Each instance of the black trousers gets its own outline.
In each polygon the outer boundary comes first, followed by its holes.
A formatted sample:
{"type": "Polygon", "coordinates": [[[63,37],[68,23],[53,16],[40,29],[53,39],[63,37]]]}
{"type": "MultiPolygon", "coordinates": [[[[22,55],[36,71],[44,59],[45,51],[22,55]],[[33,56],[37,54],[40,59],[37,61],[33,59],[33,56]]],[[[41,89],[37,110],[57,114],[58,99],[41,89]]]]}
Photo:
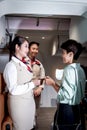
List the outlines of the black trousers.
{"type": "Polygon", "coordinates": [[[80,106],[78,105],[73,105],[63,104],[59,104],[59,107],[55,114],[54,119],[54,123],[53,130],[56,130],[55,123],[56,122],[58,124],[59,130],[75,130],[76,129],[76,125],[74,124],[79,124],[80,120],[80,106]]]}

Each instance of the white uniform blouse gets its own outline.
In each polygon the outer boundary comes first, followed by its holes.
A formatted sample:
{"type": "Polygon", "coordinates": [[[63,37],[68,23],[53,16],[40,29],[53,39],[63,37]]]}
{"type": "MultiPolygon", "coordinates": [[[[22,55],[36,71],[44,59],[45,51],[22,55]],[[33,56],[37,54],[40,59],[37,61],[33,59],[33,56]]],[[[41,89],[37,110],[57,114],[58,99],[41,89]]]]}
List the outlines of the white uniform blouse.
{"type": "MultiPolygon", "coordinates": [[[[7,63],[6,67],[5,67],[3,75],[4,77],[5,83],[6,81],[7,88],[10,94],[15,95],[19,95],[27,93],[29,91],[35,87],[34,83],[30,81],[27,83],[26,83],[19,85],[17,83],[17,69],[14,63],[12,62],[18,63],[22,66],[24,66],[27,70],[27,66],[18,59],[17,58],[13,56],[11,61],[7,63]]],[[[30,76],[30,79],[32,79],[33,74],[32,73],[28,71],[30,76]]]]}

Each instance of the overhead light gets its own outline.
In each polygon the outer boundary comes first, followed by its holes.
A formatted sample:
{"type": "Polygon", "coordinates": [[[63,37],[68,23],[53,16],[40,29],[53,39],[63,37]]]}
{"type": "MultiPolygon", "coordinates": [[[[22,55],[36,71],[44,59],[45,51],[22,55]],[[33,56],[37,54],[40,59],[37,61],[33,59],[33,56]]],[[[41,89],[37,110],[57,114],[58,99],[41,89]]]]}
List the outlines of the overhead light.
{"type": "Polygon", "coordinates": [[[27,39],[30,37],[26,36],[26,40],[27,39]]]}
{"type": "Polygon", "coordinates": [[[42,37],[42,39],[45,39],[45,37],[42,37]]]}

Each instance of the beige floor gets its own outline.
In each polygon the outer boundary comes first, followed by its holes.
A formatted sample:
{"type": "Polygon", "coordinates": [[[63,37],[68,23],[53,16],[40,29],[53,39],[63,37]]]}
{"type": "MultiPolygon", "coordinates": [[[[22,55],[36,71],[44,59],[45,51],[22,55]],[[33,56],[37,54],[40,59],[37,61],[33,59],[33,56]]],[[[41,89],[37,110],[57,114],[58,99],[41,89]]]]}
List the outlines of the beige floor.
{"type": "MultiPolygon", "coordinates": [[[[37,122],[38,126],[37,130],[51,130],[51,125],[53,120],[54,114],[56,110],[56,108],[40,108],[39,110],[38,108],[37,115],[37,122]]],[[[87,115],[85,115],[85,119],[86,129],[87,130],[87,115]]]]}
{"type": "Polygon", "coordinates": [[[40,108],[39,110],[38,108],[37,114],[37,118],[38,130],[51,130],[51,124],[53,120],[54,114],[56,110],[56,108],[40,108]]]}

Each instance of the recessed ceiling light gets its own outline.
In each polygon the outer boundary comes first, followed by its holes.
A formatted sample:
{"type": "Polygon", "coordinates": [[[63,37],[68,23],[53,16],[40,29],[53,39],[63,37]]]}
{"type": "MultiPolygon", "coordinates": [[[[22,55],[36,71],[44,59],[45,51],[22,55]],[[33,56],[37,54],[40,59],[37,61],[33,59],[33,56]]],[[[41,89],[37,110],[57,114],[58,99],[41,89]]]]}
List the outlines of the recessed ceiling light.
{"type": "Polygon", "coordinates": [[[45,37],[42,37],[42,39],[45,39],[45,37]]]}
{"type": "Polygon", "coordinates": [[[27,39],[30,37],[26,36],[27,39]]]}

